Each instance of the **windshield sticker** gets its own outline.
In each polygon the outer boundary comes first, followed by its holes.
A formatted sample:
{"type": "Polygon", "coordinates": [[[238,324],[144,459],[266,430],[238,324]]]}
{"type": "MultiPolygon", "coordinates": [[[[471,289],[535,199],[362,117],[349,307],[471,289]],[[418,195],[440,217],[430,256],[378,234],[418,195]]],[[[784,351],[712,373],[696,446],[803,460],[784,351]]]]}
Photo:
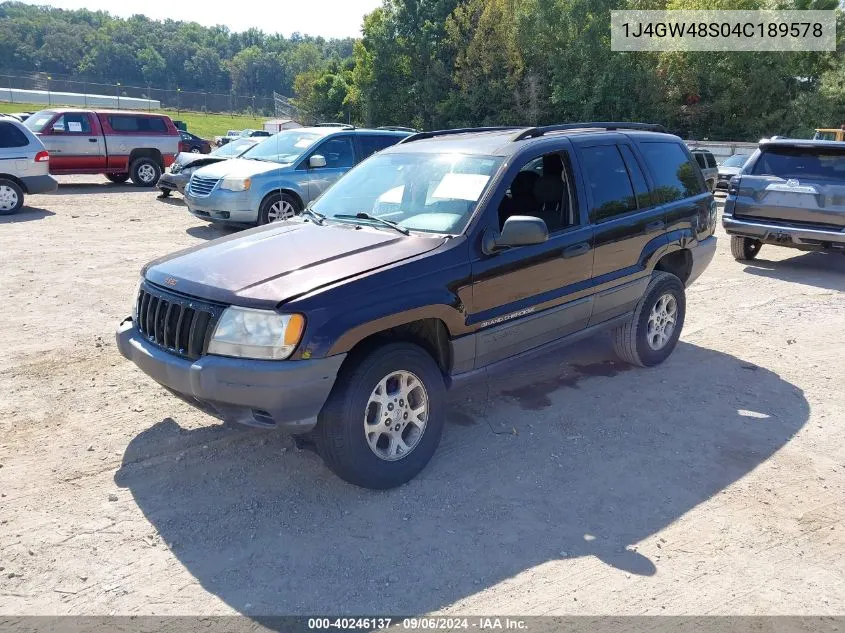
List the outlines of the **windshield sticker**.
{"type": "Polygon", "coordinates": [[[305,148],[310,146],[312,142],[312,140],[308,138],[304,138],[297,140],[297,141],[294,146],[297,148],[305,148]]]}
{"type": "Polygon", "coordinates": [[[453,199],[464,200],[473,202],[477,201],[486,185],[489,180],[489,176],[478,174],[470,174],[450,173],[445,175],[431,196],[436,199],[453,199]]]}

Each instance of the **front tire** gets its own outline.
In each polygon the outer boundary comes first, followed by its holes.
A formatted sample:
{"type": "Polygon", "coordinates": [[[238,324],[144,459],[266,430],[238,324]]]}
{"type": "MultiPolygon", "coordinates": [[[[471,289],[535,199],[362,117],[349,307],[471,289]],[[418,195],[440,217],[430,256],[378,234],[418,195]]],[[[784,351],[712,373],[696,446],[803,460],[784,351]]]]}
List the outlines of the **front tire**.
{"type": "Polygon", "coordinates": [[[0,215],[11,215],[17,213],[22,207],[24,203],[24,193],[21,187],[12,180],[0,178],[0,215]]]}
{"type": "Polygon", "coordinates": [[[614,331],[614,348],[619,358],[630,364],[643,367],[655,366],[665,361],[675,348],[683,326],[685,317],[685,293],[683,285],[678,277],[667,272],[655,271],[643,296],[638,303],[630,320],[614,331]]]}
{"type": "Polygon", "coordinates": [[[106,178],[110,181],[117,184],[122,184],[128,181],[129,177],[129,173],[122,173],[120,174],[106,174],[106,178]]]}
{"type": "Polygon", "coordinates": [[[263,201],[259,210],[258,224],[263,225],[275,222],[290,219],[302,212],[302,205],[292,196],[286,193],[270,195],[263,201]]]}
{"type": "Polygon", "coordinates": [[[736,261],[746,261],[753,260],[759,253],[763,243],[759,240],[735,235],[731,237],[731,252],[736,261]]]}
{"type": "Polygon", "coordinates": [[[388,344],[348,358],[329,399],[319,416],[313,436],[319,453],[326,464],[334,473],[349,483],[369,489],[387,489],[403,485],[421,472],[431,459],[440,441],[445,421],[445,387],[442,373],[433,358],[419,346],[405,342],[388,344]]]}
{"type": "Polygon", "coordinates": [[[161,175],[161,168],[157,162],[150,158],[145,157],[134,160],[130,168],[130,172],[132,181],[136,186],[143,187],[154,187],[161,175]]]}

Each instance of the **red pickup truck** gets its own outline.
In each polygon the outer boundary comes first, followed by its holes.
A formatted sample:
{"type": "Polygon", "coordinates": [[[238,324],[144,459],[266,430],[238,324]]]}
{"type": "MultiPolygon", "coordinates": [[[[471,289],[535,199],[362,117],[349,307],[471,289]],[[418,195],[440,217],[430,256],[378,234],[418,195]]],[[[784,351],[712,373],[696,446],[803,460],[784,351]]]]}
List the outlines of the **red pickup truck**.
{"type": "Polygon", "coordinates": [[[40,138],[50,153],[49,170],[51,174],[104,174],[113,182],[122,183],[131,178],[134,184],[145,187],[153,187],[165,169],[172,164],[179,149],[180,133],[168,116],[152,113],[125,111],[62,109],[49,109],[34,113],[24,124],[40,138]]]}

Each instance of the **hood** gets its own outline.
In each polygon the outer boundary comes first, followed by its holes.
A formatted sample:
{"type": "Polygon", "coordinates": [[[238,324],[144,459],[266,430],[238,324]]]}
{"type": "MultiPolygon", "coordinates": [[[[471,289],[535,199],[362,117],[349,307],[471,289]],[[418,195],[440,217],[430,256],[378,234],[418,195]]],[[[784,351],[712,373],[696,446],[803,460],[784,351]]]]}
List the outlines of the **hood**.
{"type": "Polygon", "coordinates": [[[226,157],[216,156],[205,154],[200,154],[185,152],[183,152],[178,154],[174,162],[180,169],[184,169],[189,166],[197,167],[230,159],[226,157]]]}
{"type": "Polygon", "coordinates": [[[235,158],[231,158],[202,168],[194,173],[199,177],[218,179],[225,177],[253,177],[268,172],[281,169],[289,165],[271,162],[235,158]]]}
{"type": "Polygon", "coordinates": [[[432,250],[444,243],[445,238],[437,237],[405,236],[391,230],[359,228],[351,224],[318,224],[298,219],[263,226],[219,239],[151,262],[145,269],[145,277],[151,282],[174,291],[212,301],[250,307],[269,308],[319,288],[432,250]]]}
{"type": "Polygon", "coordinates": [[[741,171],[742,167],[719,166],[718,171],[719,175],[732,176],[738,175],[741,171]]]}

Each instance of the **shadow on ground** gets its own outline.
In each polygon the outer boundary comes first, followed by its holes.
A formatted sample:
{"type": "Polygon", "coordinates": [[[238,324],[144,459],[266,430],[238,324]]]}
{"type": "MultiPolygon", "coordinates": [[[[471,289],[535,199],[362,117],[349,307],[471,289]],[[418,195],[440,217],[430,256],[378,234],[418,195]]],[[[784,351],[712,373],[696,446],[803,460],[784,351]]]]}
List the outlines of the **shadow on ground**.
{"type": "MultiPolygon", "coordinates": [[[[845,256],[840,252],[804,252],[787,259],[772,261],[759,258],[746,263],[745,272],[753,275],[775,279],[789,281],[822,288],[841,291],[845,290],[845,256]]],[[[760,253],[764,256],[767,248],[778,248],[764,245],[760,253]]]]}
{"type": "Polygon", "coordinates": [[[4,215],[0,216],[0,224],[12,224],[43,219],[50,216],[55,216],[54,212],[44,209],[36,207],[32,207],[24,205],[17,213],[9,215],[4,215]]]}
{"type": "Polygon", "coordinates": [[[210,223],[208,224],[190,227],[185,231],[193,237],[206,240],[211,240],[231,235],[243,229],[243,227],[224,225],[217,223],[210,223]]]}
{"type": "Polygon", "coordinates": [[[631,369],[614,360],[607,337],[578,344],[565,353],[536,360],[507,377],[452,393],[449,418],[443,443],[431,464],[416,480],[396,490],[378,493],[351,487],[331,475],[313,452],[297,452],[289,439],[277,433],[229,429],[214,425],[187,431],[170,417],[137,435],[128,446],[115,482],[126,488],[182,564],[209,591],[240,612],[256,617],[284,613],[424,613],[447,605],[543,563],[562,558],[594,556],[620,571],[647,576],[660,574],[660,564],[628,548],[659,531],[744,476],[782,447],[807,421],[810,409],[801,391],[772,372],[729,355],[683,343],[661,368],[631,369]]]}
{"type": "Polygon", "coordinates": [[[123,184],[97,181],[99,182],[83,183],[76,182],[70,183],[60,183],[58,189],[46,195],[66,195],[89,194],[125,194],[129,193],[144,194],[158,193],[158,189],[151,187],[143,187],[135,186],[130,182],[123,184]]]}

